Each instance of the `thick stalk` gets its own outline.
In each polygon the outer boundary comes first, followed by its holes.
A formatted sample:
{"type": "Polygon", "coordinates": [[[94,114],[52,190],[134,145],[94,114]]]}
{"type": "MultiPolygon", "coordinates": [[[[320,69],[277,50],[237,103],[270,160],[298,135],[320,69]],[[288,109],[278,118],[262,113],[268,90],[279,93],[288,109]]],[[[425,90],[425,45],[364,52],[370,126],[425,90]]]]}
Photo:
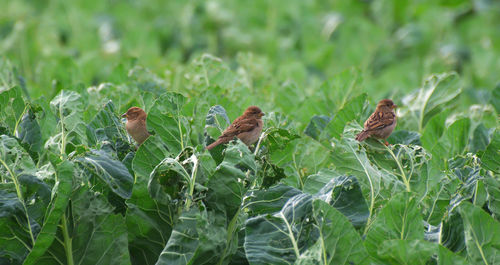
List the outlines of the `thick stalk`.
{"type": "Polygon", "coordinates": [[[61,226],[64,239],[64,247],[67,259],[67,264],[70,265],[74,265],[74,262],[72,252],[72,240],[68,232],[68,227],[66,219],[66,213],[64,213],[62,217],[61,226]]]}
{"type": "Polygon", "coordinates": [[[193,168],[191,176],[189,183],[189,193],[186,199],[186,203],[185,208],[187,211],[190,208],[192,201],[196,179],[197,170],[198,164],[198,159],[194,155],[189,159],[192,159],[193,163],[193,168]]]}

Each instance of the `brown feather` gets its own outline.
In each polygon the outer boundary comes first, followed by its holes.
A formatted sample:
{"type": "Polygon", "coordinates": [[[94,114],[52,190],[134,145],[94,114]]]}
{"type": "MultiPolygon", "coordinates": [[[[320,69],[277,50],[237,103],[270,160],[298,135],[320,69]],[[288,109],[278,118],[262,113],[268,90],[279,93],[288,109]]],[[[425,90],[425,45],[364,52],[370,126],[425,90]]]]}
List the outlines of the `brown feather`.
{"type": "Polygon", "coordinates": [[[125,127],[127,131],[132,138],[136,141],[138,145],[141,145],[150,135],[147,129],[146,123],[147,115],[145,111],[140,108],[136,107],[131,107],[127,112],[122,115],[122,117],[126,117],[127,121],[125,127]]]}
{"type": "Polygon", "coordinates": [[[250,145],[256,142],[262,130],[263,124],[261,118],[264,114],[258,107],[250,106],[242,115],[236,119],[234,121],[229,127],[225,129],[221,136],[213,143],[205,147],[209,150],[213,149],[216,146],[222,144],[227,143],[237,137],[246,144],[250,145]]]}
{"type": "Polygon", "coordinates": [[[369,137],[375,137],[381,139],[386,139],[392,132],[396,125],[396,115],[393,109],[397,107],[390,99],[384,99],[379,102],[376,109],[365,122],[363,131],[356,136],[356,140],[362,141],[369,137]]]}

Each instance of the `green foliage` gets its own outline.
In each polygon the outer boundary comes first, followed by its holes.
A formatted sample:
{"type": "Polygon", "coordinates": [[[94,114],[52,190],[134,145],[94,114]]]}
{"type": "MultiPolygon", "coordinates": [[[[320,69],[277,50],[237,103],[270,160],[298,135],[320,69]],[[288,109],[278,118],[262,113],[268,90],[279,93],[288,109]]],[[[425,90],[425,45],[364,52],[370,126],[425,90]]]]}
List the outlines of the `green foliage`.
{"type": "Polygon", "coordinates": [[[6,0],[0,13],[0,220],[0,264],[218,264],[496,264],[500,258],[500,136],[499,123],[500,103],[498,31],[500,5],[494,1],[409,1],[387,0],[357,1],[159,1],[44,1],[6,0]],[[209,151],[204,149],[249,105],[257,105],[265,112],[263,132],[257,144],[248,146],[236,139],[209,151]],[[392,98],[398,106],[398,123],[386,146],[373,138],[359,144],[354,138],[380,99],[392,98]],[[147,111],[147,129],[153,134],[139,147],[126,132],[121,114],[134,105],[147,111]]]}

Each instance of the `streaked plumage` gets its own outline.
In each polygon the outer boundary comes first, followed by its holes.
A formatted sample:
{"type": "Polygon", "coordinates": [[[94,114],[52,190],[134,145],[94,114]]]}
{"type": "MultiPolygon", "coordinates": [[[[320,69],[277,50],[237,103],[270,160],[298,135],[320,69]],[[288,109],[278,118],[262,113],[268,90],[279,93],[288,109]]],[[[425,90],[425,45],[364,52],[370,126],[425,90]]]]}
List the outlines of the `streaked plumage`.
{"type": "Polygon", "coordinates": [[[255,106],[249,106],[241,116],[234,120],[232,124],[227,128],[224,131],[220,137],[213,143],[206,147],[209,151],[216,146],[222,144],[226,143],[232,140],[236,137],[238,138],[247,145],[251,145],[257,141],[262,131],[263,123],[261,118],[264,114],[261,109],[255,106]]]}
{"type": "MultiPolygon", "coordinates": [[[[397,106],[389,99],[382,99],[378,104],[375,111],[372,114],[364,123],[364,129],[356,136],[356,140],[360,141],[364,141],[367,137],[373,137],[384,140],[388,138],[396,126],[397,120],[394,110],[397,106]]],[[[389,144],[385,140],[386,145],[389,144]]]]}

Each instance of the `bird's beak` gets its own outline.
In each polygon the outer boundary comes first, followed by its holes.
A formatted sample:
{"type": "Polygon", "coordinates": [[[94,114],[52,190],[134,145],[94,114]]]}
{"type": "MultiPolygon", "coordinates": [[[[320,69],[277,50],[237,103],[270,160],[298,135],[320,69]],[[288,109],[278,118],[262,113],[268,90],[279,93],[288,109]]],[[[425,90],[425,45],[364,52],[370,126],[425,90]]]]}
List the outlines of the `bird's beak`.
{"type": "Polygon", "coordinates": [[[127,117],[127,113],[125,113],[120,116],[124,118],[127,117]]]}
{"type": "Polygon", "coordinates": [[[394,104],[393,106],[392,104],[392,109],[394,109],[398,108],[398,106],[394,104]]]}
{"type": "Polygon", "coordinates": [[[266,114],[262,112],[260,113],[260,117],[264,116],[266,114]]]}

